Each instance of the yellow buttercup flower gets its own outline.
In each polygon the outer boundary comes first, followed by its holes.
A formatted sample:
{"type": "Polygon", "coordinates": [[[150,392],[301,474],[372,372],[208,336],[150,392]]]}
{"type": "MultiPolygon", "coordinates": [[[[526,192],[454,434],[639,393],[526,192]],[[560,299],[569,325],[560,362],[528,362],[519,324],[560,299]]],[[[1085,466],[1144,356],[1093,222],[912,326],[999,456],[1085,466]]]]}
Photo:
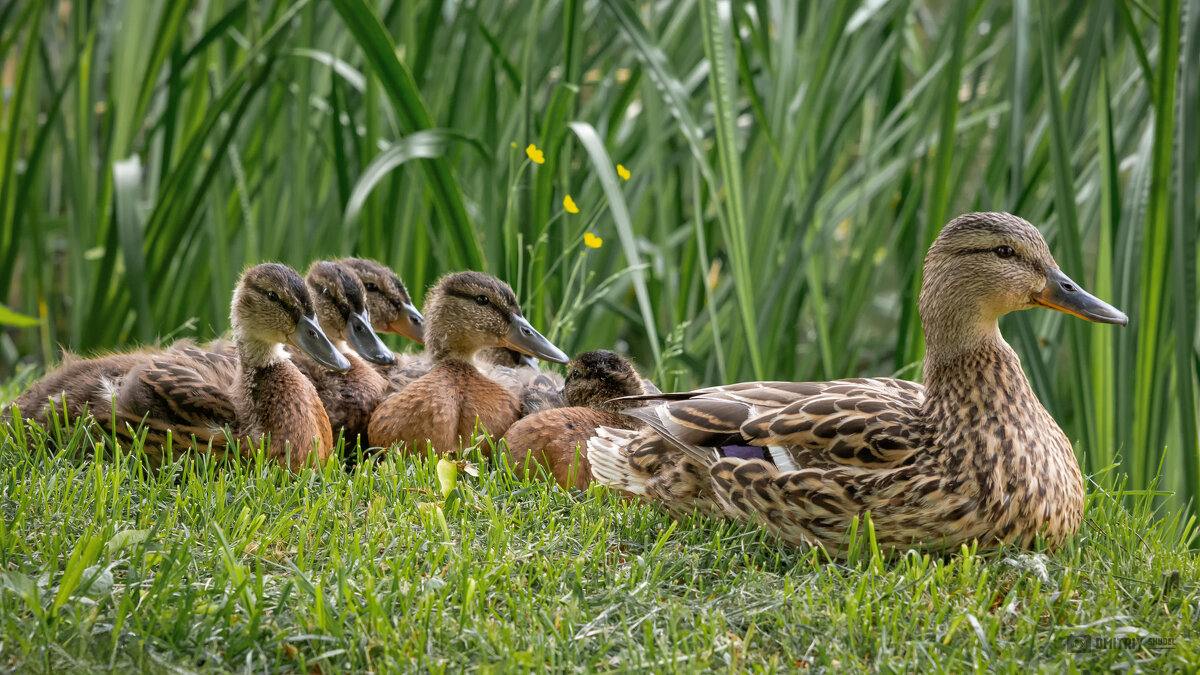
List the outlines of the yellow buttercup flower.
{"type": "Polygon", "coordinates": [[[601,247],[603,243],[603,239],[594,235],[593,233],[589,232],[584,235],[584,242],[587,247],[595,249],[601,247]]]}
{"type": "Polygon", "coordinates": [[[575,214],[579,213],[579,209],[578,207],[570,195],[569,194],[564,197],[563,204],[564,207],[568,213],[575,214]]]}
{"type": "Polygon", "coordinates": [[[531,143],[526,147],[526,153],[530,160],[539,165],[545,162],[544,154],[542,150],[538,149],[536,145],[531,143]]]}
{"type": "Polygon", "coordinates": [[[630,171],[627,168],[620,164],[618,164],[616,168],[618,174],[623,180],[627,181],[630,179],[631,175],[630,171]]]}

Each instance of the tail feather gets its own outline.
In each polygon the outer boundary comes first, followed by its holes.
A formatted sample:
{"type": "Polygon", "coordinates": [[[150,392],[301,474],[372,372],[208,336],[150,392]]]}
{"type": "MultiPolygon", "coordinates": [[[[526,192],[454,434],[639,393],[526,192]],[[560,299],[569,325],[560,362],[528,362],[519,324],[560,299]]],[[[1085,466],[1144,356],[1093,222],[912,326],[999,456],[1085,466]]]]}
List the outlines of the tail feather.
{"type": "Polygon", "coordinates": [[[600,483],[633,494],[646,495],[649,476],[640,473],[629,461],[627,449],[629,444],[636,436],[638,432],[607,427],[599,427],[587,443],[589,460],[593,479],[600,483]]]}

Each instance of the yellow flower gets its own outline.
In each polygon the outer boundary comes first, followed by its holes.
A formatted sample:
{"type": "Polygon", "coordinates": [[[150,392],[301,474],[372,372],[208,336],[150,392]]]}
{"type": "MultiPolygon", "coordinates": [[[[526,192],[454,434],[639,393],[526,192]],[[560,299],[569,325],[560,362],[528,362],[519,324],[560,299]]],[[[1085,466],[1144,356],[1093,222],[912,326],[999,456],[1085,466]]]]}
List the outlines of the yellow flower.
{"type": "Polygon", "coordinates": [[[543,151],[537,148],[536,145],[531,143],[526,147],[526,153],[530,160],[537,164],[543,164],[545,160],[543,151]]]}
{"type": "Polygon", "coordinates": [[[584,242],[587,247],[595,249],[601,247],[603,243],[603,239],[594,235],[593,233],[589,232],[584,235],[584,242]]]}
{"type": "Polygon", "coordinates": [[[627,168],[620,164],[618,164],[616,168],[618,174],[623,180],[627,181],[630,179],[631,175],[630,171],[627,168]]]}
{"type": "Polygon", "coordinates": [[[563,203],[564,207],[568,213],[575,214],[579,213],[579,209],[578,207],[570,195],[569,194],[564,197],[563,203]]]}

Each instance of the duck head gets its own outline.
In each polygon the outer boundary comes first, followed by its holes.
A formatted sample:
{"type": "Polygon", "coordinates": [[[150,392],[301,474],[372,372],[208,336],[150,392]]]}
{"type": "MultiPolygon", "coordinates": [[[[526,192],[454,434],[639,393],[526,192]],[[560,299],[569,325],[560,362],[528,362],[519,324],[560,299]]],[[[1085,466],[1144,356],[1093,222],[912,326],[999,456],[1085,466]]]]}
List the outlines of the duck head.
{"type": "Polygon", "coordinates": [[[469,361],[478,351],[492,347],[502,347],[541,359],[558,363],[568,363],[568,357],[532,327],[522,314],[515,295],[507,284],[489,275],[477,272],[461,272],[444,276],[431,292],[426,302],[426,345],[435,361],[447,358],[455,358],[469,361]]]}
{"type": "Polygon", "coordinates": [[[614,352],[607,350],[596,350],[579,354],[571,361],[563,390],[569,405],[611,410],[617,412],[622,409],[643,405],[640,401],[620,402],[611,399],[645,394],[640,375],[628,361],[614,352]]]}
{"type": "Polygon", "coordinates": [[[278,358],[278,345],[290,344],[302,350],[323,366],[340,371],[348,370],[351,365],[344,355],[337,350],[322,330],[317,320],[313,302],[303,279],[289,267],[272,262],[252,267],[243,274],[235,290],[232,306],[231,319],[234,340],[243,361],[253,366],[263,366],[278,358]]]}
{"type": "Polygon", "coordinates": [[[414,305],[405,285],[393,271],[377,261],[361,258],[349,258],[337,261],[363,284],[367,306],[375,331],[402,335],[424,345],[424,318],[414,305]]]}
{"type": "Polygon", "coordinates": [[[1127,317],[1121,311],[1085,291],[1059,268],[1040,232],[1027,221],[1007,213],[970,213],[958,217],[945,226],[931,247],[926,258],[919,307],[930,358],[949,357],[999,338],[997,319],[1009,312],[1037,307],[1055,309],[1093,322],[1126,325],[1127,317]]]}

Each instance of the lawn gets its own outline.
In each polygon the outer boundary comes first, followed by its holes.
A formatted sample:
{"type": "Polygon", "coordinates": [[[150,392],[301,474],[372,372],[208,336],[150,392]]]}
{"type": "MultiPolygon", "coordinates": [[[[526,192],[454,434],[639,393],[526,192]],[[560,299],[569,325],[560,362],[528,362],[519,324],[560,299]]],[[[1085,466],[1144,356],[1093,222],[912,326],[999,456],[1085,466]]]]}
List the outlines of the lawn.
{"type": "Polygon", "coordinates": [[[1186,669],[1200,662],[1200,559],[1185,544],[1196,537],[1194,523],[1147,509],[1148,500],[1135,498],[1133,511],[1093,485],[1082,533],[1067,548],[1053,553],[1008,551],[935,557],[913,553],[887,561],[872,552],[869,534],[846,562],[785,546],[752,528],[700,519],[676,523],[653,506],[624,502],[597,486],[582,494],[517,479],[507,467],[482,464],[478,477],[462,472],[447,499],[434,462],[391,458],[346,472],[337,465],[291,478],[269,462],[225,468],[187,458],[154,473],[128,453],[98,461],[67,456],[93,444],[83,433],[51,435],[67,452],[46,452],[44,434],[32,436],[35,452],[24,452],[5,428],[0,445],[0,570],[0,668],[12,672],[244,671],[323,672],[415,670],[435,672],[540,670],[777,672],[802,667],[826,671],[888,671],[1186,669]]]}

